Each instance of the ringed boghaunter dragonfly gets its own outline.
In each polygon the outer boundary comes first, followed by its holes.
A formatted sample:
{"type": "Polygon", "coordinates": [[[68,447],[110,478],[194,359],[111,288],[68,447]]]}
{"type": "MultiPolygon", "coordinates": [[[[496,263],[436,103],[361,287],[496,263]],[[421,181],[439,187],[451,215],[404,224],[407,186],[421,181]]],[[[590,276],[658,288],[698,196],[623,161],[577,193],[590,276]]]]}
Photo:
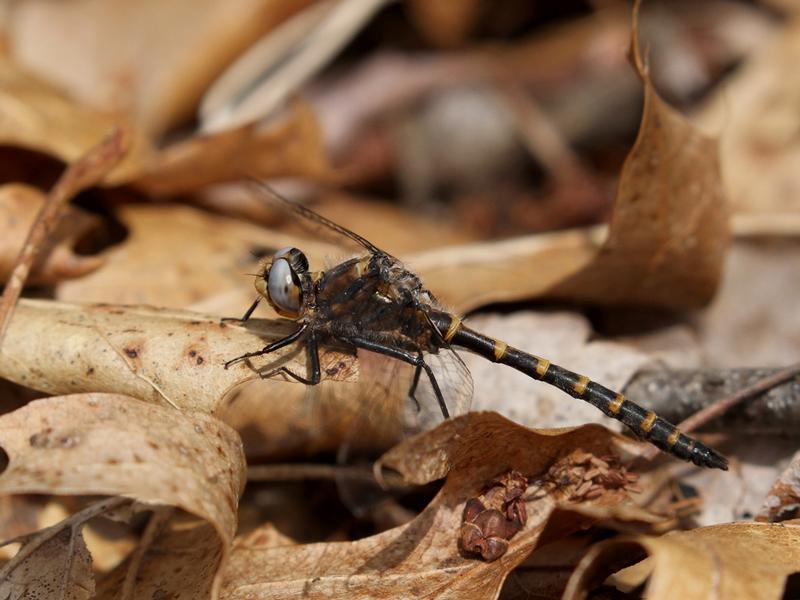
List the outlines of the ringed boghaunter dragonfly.
{"type": "Polygon", "coordinates": [[[667,453],[700,466],[728,470],[728,460],[712,449],[682,433],[665,419],[586,377],[468,328],[459,317],[444,310],[415,274],[406,269],[400,261],[359,235],[278,194],[265,184],[256,184],[294,214],[352,240],[365,251],[365,255],[347,260],[326,270],[312,272],[305,254],[297,248],[288,247],[277,251],[256,276],[254,284],[259,295],[241,319],[225,319],[245,322],[263,298],[282,316],[296,322],[298,328],[292,333],[258,350],[244,354],[225,363],[225,368],[254,357],[268,354],[292,344],[305,345],[310,373],[303,377],[284,366],[276,369],[304,384],[315,385],[321,382],[320,347],[333,343],[339,347],[371,351],[412,365],[415,369],[408,394],[419,410],[416,394],[423,373],[428,380],[442,416],[449,419],[448,400],[430,364],[431,356],[450,354],[469,378],[467,368],[451,348],[468,350],[494,362],[509,366],[533,378],[557,387],[574,398],[584,400],[625,425],[635,434],[667,453]]]}

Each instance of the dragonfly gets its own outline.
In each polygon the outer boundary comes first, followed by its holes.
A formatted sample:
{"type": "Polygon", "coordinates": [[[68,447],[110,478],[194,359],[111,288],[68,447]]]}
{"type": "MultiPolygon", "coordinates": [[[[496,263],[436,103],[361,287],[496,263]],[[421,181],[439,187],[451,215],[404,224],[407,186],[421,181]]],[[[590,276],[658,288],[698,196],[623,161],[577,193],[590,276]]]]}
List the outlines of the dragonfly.
{"type": "Polygon", "coordinates": [[[669,422],[618,393],[582,375],[470,328],[455,314],[444,309],[416,274],[405,268],[401,261],[358,234],[279,194],[266,184],[259,182],[258,187],[297,216],[354,242],[363,252],[328,269],[313,271],[304,253],[296,247],[280,248],[259,270],[253,282],[258,296],[241,318],[228,320],[246,322],[263,299],[279,314],[297,324],[295,331],[257,350],[226,361],[226,368],[295,344],[305,346],[308,370],[304,376],[284,366],[275,369],[306,385],[315,386],[321,382],[320,349],[331,343],[355,351],[365,350],[411,365],[414,369],[408,395],[419,411],[418,393],[421,379],[425,377],[442,417],[447,420],[455,406],[460,413],[471,399],[472,387],[468,370],[454,349],[466,350],[489,360],[515,369],[534,379],[554,386],[574,398],[588,402],[608,416],[621,422],[635,434],[668,454],[699,466],[727,470],[729,462],[722,454],[683,433],[669,422]],[[449,365],[449,379],[462,379],[462,385],[442,384],[440,370],[433,367],[436,362],[449,365]]]}

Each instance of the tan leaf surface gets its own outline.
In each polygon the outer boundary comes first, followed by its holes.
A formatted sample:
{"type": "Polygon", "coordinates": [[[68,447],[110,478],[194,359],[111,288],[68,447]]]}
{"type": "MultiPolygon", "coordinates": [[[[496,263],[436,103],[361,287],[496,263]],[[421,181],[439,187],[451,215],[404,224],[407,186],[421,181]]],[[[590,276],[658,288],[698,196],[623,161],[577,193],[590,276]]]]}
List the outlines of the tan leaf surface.
{"type": "Polygon", "coordinates": [[[466,312],[487,304],[539,297],[545,294],[570,275],[591,264],[602,242],[604,228],[586,229],[527,236],[496,242],[485,242],[430,250],[404,257],[406,265],[422,277],[425,284],[444,305],[460,312],[466,312]]]}
{"type": "Polygon", "coordinates": [[[794,14],[786,23],[783,29],[749,58],[726,83],[716,89],[709,101],[696,116],[695,122],[705,130],[720,136],[720,155],[726,192],[734,210],[747,212],[796,214],[800,209],[800,175],[796,166],[800,160],[800,144],[794,134],[800,125],[796,108],[800,94],[800,78],[797,73],[796,65],[800,59],[800,16],[794,14]]]}
{"type": "Polygon", "coordinates": [[[124,0],[105,1],[85,0],[57,4],[35,1],[12,6],[7,15],[8,47],[12,56],[31,71],[66,90],[81,102],[105,111],[131,115],[148,135],[158,134],[188,118],[204,90],[227,64],[261,35],[307,4],[309,0],[250,0],[234,3],[219,3],[212,0],[173,2],[168,6],[157,0],[129,3],[124,0]]]}
{"type": "MultiPolygon", "coordinates": [[[[194,532],[194,554],[171,552],[167,558],[156,551],[151,560],[159,560],[172,569],[182,566],[184,587],[191,588],[195,577],[204,581],[207,595],[215,573],[224,558],[235,531],[237,502],[244,485],[245,465],[239,438],[231,429],[214,418],[198,413],[186,414],[144,403],[125,396],[106,394],[81,394],[39,400],[0,418],[0,444],[9,457],[9,464],[0,480],[0,494],[121,495],[146,503],[178,507],[205,522],[200,528],[179,528],[168,539],[175,544],[194,532]]],[[[150,581],[141,583],[146,587],[155,585],[150,581]]]]}
{"type": "Polygon", "coordinates": [[[79,105],[54,87],[20,70],[18,66],[0,57],[0,143],[39,151],[67,162],[73,162],[101,140],[117,124],[126,122],[130,140],[130,149],[125,158],[103,181],[108,185],[140,184],[151,191],[165,194],[197,188],[212,182],[230,181],[245,174],[256,177],[275,177],[283,175],[306,175],[312,177],[330,176],[315,118],[309,109],[298,103],[284,118],[264,127],[246,126],[206,136],[196,136],[161,149],[156,148],[155,141],[127,117],[106,113],[79,105]]]}
{"type": "Polygon", "coordinates": [[[635,63],[644,86],[645,102],[638,138],[623,167],[611,222],[604,242],[600,230],[581,230],[429,252],[408,258],[408,263],[424,277],[428,286],[446,303],[464,312],[490,302],[549,297],[604,304],[638,304],[682,309],[702,306],[710,300],[720,280],[724,255],[729,241],[728,214],[719,173],[717,143],[707,138],[658,96],[642,65],[634,30],[635,63]]]}
{"type": "MultiPolygon", "coordinates": [[[[123,118],[101,113],[76,103],[61,91],[24,71],[5,56],[0,56],[0,143],[34,150],[54,156],[66,163],[72,163],[103,139],[123,118]]],[[[147,140],[134,128],[130,127],[130,150],[117,169],[127,169],[126,164],[140,164],[154,151],[147,140]]]]}
{"type": "MultiPolygon", "coordinates": [[[[285,321],[251,320],[245,327],[234,324],[221,325],[218,318],[187,312],[138,306],[76,305],[49,301],[24,299],[19,304],[0,352],[0,376],[33,388],[53,394],[93,391],[123,393],[148,401],[194,411],[213,413],[227,393],[243,382],[261,378],[256,369],[270,371],[275,364],[285,364],[299,372],[305,372],[305,353],[296,346],[252,361],[252,368],[243,362],[225,370],[222,365],[228,360],[257,349],[291,332],[295,326],[285,321]]],[[[331,351],[323,356],[323,372],[325,376],[346,379],[354,374],[353,360],[331,351]]]]}
{"type": "Polygon", "coordinates": [[[94,597],[95,585],[92,558],[83,536],[84,526],[92,517],[111,509],[125,500],[117,498],[98,502],[77,514],[39,532],[13,540],[22,544],[17,554],[0,568],[0,598],[7,599],[44,597],[77,600],[94,597]]]}
{"type": "MultiPolygon", "coordinates": [[[[526,503],[528,518],[525,528],[512,538],[508,553],[494,564],[461,556],[457,544],[464,503],[500,473],[513,468],[530,475],[542,475],[554,461],[579,448],[599,455],[624,448],[625,441],[598,427],[546,432],[525,429],[493,413],[473,413],[447,422],[434,430],[411,439],[384,455],[383,464],[397,469],[410,481],[428,481],[448,475],[445,484],[431,504],[409,524],[354,542],[297,545],[275,540],[267,528],[262,544],[254,533],[236,544],[223,583],[221,598],[290,598],[302,594],[311,597],[370,598],[387,597],[468,598],[496,598],[507,574],[531,552],[565,489],[552,493],[532,494],[526,503]]],[[[633,511],[625,517],[624,493],[609,492],[598,501],[598,510],[589,517],[572,520],[572,526],[619,514],[623,520],[642,518],[642,511],[633,511]]]]}
{"type": "MultiPolygon", "coordinates": [[[[96,256],[82,256],[75,254],[72,248],[77,240],[98,225],[98,220],[76,208],[68,208],[58,228],[46,243],[40,258],[35,262],[27,283],[52,283],[67,278],[79,277],[95,270],[104,263],[104,258],[96,256]]],[[[4,281],[9,277],[15,260],[25,241],[28,231],[45,200],[45,195],[37,189],[19,184],[8,184],[0,187],[0,275],[0,281],[4,281]]]]}
{"type": "Polygon", "coordinates": [[[786,577],[800,570],[800,528],[796,523],[781,525],[745,523],[733,523],[667,534],[659,538],[640,536],[633,538],[614,540],[598,545],[585,556],[572,576],[564,595],[565,599],[586,598],[588,590],[603,582],[611,571],[618,569],[620,564],[629,564],[645,552],[649,559],[613,575],[612,582],[622,589],[633,589],[647,580],[644,596],[655,600],[681,598],[717,598],[749,600],[755,598],[766,600],[783,598],[786,577]]]}
{"type": "Polygon", "coordinates": [[[87,548],[79,527],[64,529],[41,546],[15,569],[0,578],[0,598],[4,599],[25,598],[29,597],[62,598],[66,600],[87,600],[94,596],[94,581],[91,556],[87,548]]]}
{"type": "Polygon", "coordinates": [[[729,241],[728,213],[720,177],[717,142],[706,137],[658,96],[643,65],[634,23],[632,48],[633,60],[644,86],[644,107],[638,138],[623,167],[608,236],[595,261],[584,269],[555,286],[548,295],[603,303],[642,304],[678,308],[692,308],[702,306],[710,300],[720,280],[723,261],[729,241]]]}
{"type": "Polygon", "coordinates": [[[197,524],[187,527],[184,522],[160,532],[157,536],[144,550],[142,558],[136,562],[129,558],[97,582],[97,599],[114,600],[124,597],[127,591],[129,598],[173,598],[177,600],[191,600],[214,597],[213,592],[222,557],[228,554],[228,545],[222,546],[215,528],[207,523],[197,524]],[[135,585],[126,582],[135,580],[135,585]]]}
{"type": "Polygon", "coordinates": [[[34,264],[41,254],[41,249],[54,234],[71,199],[85,189],[97,184],[127,153],[128,145],[128,137],[124,129],[114,128],[108,135],[65,169],[52,187],[27,233],[25,241],[16,258],[0,299],[0,342],[2,342],[11,316],[34,264]]]}
{"type": "Polygon", "coordinates": [[[154,195],[168,195],[199,189],[209,184],[251,177],[304,176],[312,178],[332,178],[333,174],[324,152],[322,136],[315,116],[309,106],[298,102],[294,104],[287,117],[266,128],[258,125],[247,125],[205,136],[198,135],[166,148],[138,173],[129,176],[131,181],[154,195]]]}
{"type": "MultiPolygon", "coordinates": [[[[163,205],[136,205],[121,207],[117,216],[128,231],[128,236],[123,242],[103,253],[107,262],[104,268],[86,276],[59,286],[57,293],[59,299],[78,302],[94,301],[121,304],[148,304],[176,308],[185,308],[230,291],[236,295],[218,309],[221,316],[241,316],[256,296],[252,274],[256,272],[259,262],[256,256],[270,255],[282,247],[299,244],[313,264],[322,266],[326,257],[334,256],[342,251],[334,247],[273,231],[185,206],[167,204],[163,205]]],[[[255,315],[275,315],[264,303],[255,315]]]]}
{"type": "MultiPolygon", "coordinates": [[[[324,452],[335,453],[345,445],[353,449],[369,451],[374,455],[391,447],[403,437],[405,402],[413,373],[413,367],[366,351],[358,351],[355,366],[358,376],[342,381],[339,375],[329,376],[317,386],[311,387],[288,382],[278,378],[252,381],[234,390],[219,407],[216,416],[240,432],[248,455],[271,460],[314,456],[324,452]]],[[[326,354],[338,355],[330,350],[321,354],[321,359],[328,361],[326,354]]]]}

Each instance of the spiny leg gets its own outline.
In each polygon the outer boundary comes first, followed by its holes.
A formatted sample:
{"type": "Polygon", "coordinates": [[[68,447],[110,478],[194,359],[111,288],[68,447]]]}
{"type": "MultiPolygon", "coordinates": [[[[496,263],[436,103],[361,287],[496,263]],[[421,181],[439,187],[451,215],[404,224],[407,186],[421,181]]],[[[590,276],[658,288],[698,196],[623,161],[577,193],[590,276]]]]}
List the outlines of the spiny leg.
{"type": "MultiPolygon", "coordinates": [[[[376,353],[385,355],[407,363],[425,371],[429,379],[444,419],[449,419],[450,417],[442,392],[431,368],[424,360],[421,354],[415,355],[406,351],[388,346],[362,338],[354,337],[349,337],[345,340],[353,345],[376,353]]],[[[415,374],[415,380],[418,384],[419,377],[415,374]]],[[[414,392],[416,389],[416,385],[414,385],[414,392]]]]}
{"type": "Polygon", "coordinates": [[[220,322],[246,322],[250,317],[258,305],[261,299],[259,295],[241,318],[229,317],[223,317],[220,322]]]}
{"type": "MultiPolygon", "coordinates": [[[[411,385],[409,389],[408,395],[414,402],[417,412],[420,412],[421,408],[420,404],[416,398],[416,389],[417,389],[422,371],[423,370],[421,365],[416,365],[411,385]]],[[[422,353],[418,353],[418,357],[421,361],[423,358],[422,353]]]]}
{"type": "Polygon", "coordinates": [[[431,313],[431,320],[442,333],[444,340],[449,344],[461,346],[495,362],[509,366],[534,378],[550,384],[572,396],[590,403],[609,416],[623,423],[639,436],[649,441],[662,450],[684,460],[690,461],[697,465],[728,470],[727,459],[710,448],[680,432],[676,427],[656,414],[628,400],[624,396],[590,380],[586,377],[553,364],[549,361],[509,346],[504,342],[491,338],[464,326],[457,317],[439,311],[431,313]]]}
{"type": "Polygon", "coordinates": [[[301,383],[308,385],[318,385],[321,380],[321,371],[318,345],[316,335],[312,332],[309,337],[306,348],[311,370],[311,377],[307,378],[295,373],[286,366],[282,366],[264,376],[266,378],[278,373],[284,373],[301,383]]]}
{"type": "Polygon", "coordinates": [[[224,364],[224,368],[227,369],[232,365],[247,359],[268,354],[284,347],[296,341],[305,333],[308,328],[308,324],[303,324],[300,328],[286,337],[276,341],[266,346],[260,350],[244,354],[229,361],[224,364]]]}

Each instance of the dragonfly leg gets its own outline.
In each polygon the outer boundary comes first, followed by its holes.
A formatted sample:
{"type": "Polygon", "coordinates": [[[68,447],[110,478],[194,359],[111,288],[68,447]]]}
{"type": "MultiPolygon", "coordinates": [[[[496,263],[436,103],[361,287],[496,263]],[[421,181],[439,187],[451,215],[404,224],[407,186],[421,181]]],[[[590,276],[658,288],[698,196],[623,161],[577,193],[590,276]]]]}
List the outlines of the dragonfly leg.
{"type": "Polygon", "coordinates": [[[232,365],[247,359],[268,354],[284,347],[298,340],[305,332],[308,326],[307,324],[304,324],[294,332],[283,338],[272,343],[257,351],[247,353],[228,361],[224,364],[224,368],[227,369],[232,365]]]}
{"type": "MultiPolygon", "coordinates": [[[[413,379],[411,385],[409,389],[408,396],[414,401],[416,408],[417,412],[420,412],[421,407],[418,401],[415,396],[420,377],[423,369],[421,365],[416,365],[414,374],[413,379]]],[[[422,359],[422,353],[419,353],[418,356],[421,361],[422,359]]]]}
{"type": "MultiPolygon", "coordinates": [[[[425,371],[429,379],[444,419],[450,418],[450,416],[442,392],[431,368],[424,360],[421,354],[417,355],[411,353],[404,350],[385,345],[362,338],[354,337],[348,337],[346,341],[353,345],[376,353],[385,355],[407,363],[425,371]]],[[[415,381],[419,381],[415,372],[415,381]]],[[[416,389],[416,385],[414,385],[414,392],[416,389]]]]}
{"type": "Polygon", "coordinates": [[[259,295],[241,318],[231,317],[223,317],[221,320],[222,323],[227,322],[246,322],[250,317],[258,305],[261,299],[259,295]]]}
{"type": "Polygon", "coordinates": [[[320,383],[321,379],[321,369],[320,365],[318,345],[315,334],[312,332],[307,343],[307,355],[310,362],[311,373],[311,377],[307,378],[295,373],[287,367],[283,366],[263,376],[266,378],[278,373],[284,373],[297,381],[306,385],[316,385],[320,383]]]}

